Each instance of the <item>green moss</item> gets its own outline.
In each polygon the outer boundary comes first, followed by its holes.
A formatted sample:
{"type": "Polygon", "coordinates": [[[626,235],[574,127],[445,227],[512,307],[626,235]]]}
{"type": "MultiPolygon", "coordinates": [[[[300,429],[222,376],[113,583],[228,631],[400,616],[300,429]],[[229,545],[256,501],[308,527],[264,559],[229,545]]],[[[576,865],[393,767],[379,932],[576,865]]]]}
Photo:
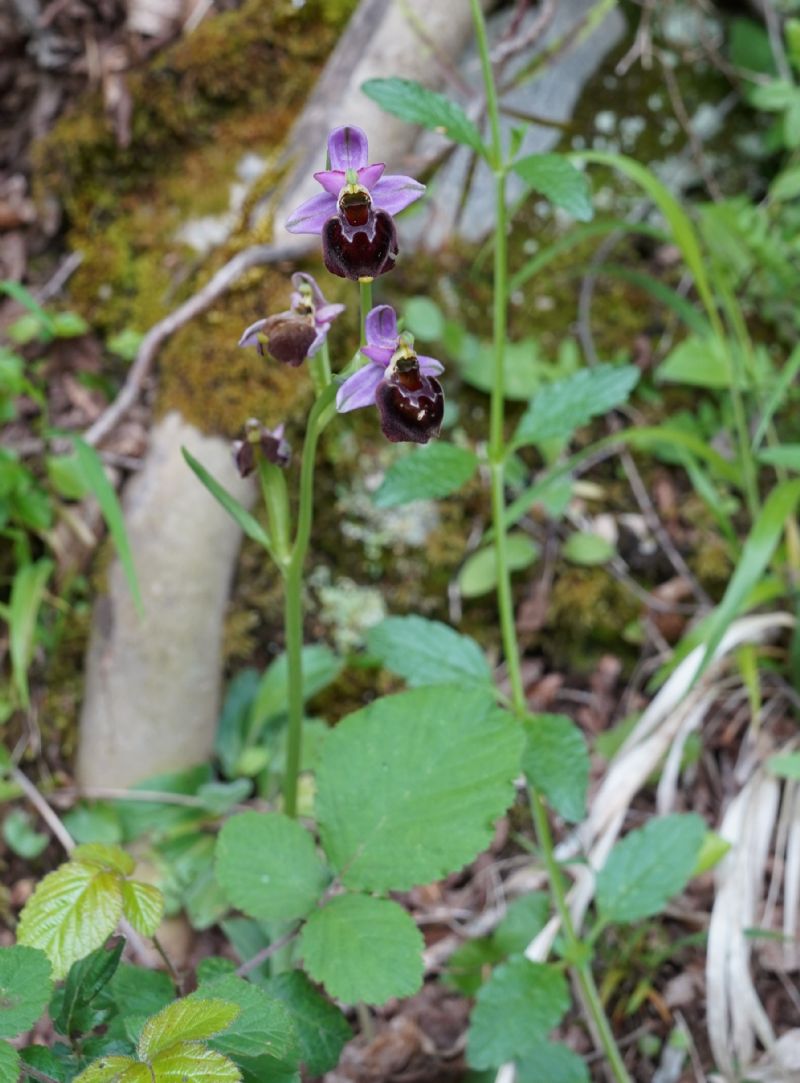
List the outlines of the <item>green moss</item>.
{"type": "Polygon", "coordinates": [[[638,617],[640,608],[635,598],[603,568],[578,568],[564,565],[554,583],[545,629],[546,637],[545,645],[548,656],[558,664],[579,670],[589,668],[596,660],[597,656],[612,647],[617,653],[623,643],[623,633],[628,624],[638,617]]]}

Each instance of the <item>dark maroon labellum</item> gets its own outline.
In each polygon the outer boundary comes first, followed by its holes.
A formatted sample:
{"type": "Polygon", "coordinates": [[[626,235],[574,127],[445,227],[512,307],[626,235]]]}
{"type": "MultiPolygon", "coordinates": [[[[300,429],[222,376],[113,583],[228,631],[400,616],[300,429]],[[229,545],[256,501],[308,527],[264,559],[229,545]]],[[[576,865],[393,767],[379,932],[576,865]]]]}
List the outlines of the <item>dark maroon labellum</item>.
{"type": "Polygon", "coordinates": [[[380,414],[382,431],[390,442],[412,442],[422,444],[439,435],[444,411],[444,395],[441,385],[434,377],[423,374],[415,357],[399,361],[396,370],[379,384],[376,394],[376,401],[380,414]]]}
{"type": "Polygon", "coordinates": [[[367,229],[357,228],[350,238],[346,237],[345,229],[353,229],[352,223],[344,222],[337,216],[331,217],[322,229],[323,257],[328,271],[341,277],[357,280],[361,278],[373,278],[393,269],[398,252],[396,231],[393,219],[387,212],[379,210],[372,215],[374,233],[371,240],[367,229]]]}
{"type": "Polygon", "coordinates": [[[241,477],[246,478],[255,471],[257,464],[257,448],[267,461],[280,467],[287,467],[291,458],[291,447],[282,435],[283,430],[281,426],[273,432],[266,427],[251,420],[248,424],[245,440],[236,440],[232,446],[234,462],[241,477]]]}
{"type": "Polygon", "coordinates": [[[309,350],[316,337],[316,331],[312,321],[302,317],[276,316],[266,320],[262,333],[267,339],[267,350],[276,360],[294,367],[299,366],[306,358],[309,350]]]}

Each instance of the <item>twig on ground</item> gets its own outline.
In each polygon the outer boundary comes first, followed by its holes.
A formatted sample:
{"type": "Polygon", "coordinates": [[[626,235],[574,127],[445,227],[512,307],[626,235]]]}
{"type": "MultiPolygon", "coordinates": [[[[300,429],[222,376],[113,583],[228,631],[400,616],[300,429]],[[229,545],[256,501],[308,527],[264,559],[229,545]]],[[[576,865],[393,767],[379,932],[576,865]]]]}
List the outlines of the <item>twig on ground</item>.
{"type": "Polygon", "coordinates": [[[90,445],[97,445],[107,436],[136,401],[161,345],[174,333],[206,309],[247,271],[255,267],[280,262],[297,256],[299,249],[294,245],[281,246],[266,244],[252,246],[237,254],[219,269],[204,287],[150,329],[144,337],[126,380],[116,398],[83,436],[90,445]]]}
{"type": "Polygon", "coordinates": [[[59,294],[66,283],[83,261],[84,255],[82,251],[75,251],[65,258],[52,276],[36,294],[36,299],[42,304],[59,294]]]}
{"type": "Polygon", "coordinates": [[[244,977],[268,960],[296,937],[298,929],[294,928],[262,949],[253,957],[240,965],[235,972],[236,976],[244,977]]]}
{"type": "Polygon", "coordinates": [[[659,53],[659,59],[665,83],[674,113],[686,136],[693,159],[703,179],[706,189],[714,202],[720,202],[723,198],[722,191],[708,164],[702,141],[698,136],[690,118],[677,80],[673,70],[659,53]]]}

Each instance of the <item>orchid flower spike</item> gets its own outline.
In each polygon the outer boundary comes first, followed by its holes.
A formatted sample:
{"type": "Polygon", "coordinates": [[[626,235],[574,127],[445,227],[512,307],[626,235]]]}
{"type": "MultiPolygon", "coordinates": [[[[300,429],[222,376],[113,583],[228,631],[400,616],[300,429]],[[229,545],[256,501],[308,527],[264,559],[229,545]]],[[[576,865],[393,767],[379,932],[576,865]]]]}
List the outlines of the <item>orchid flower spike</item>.
{"type": "Polygon", "coordinates": [[[350,279],[373,278],[392,269],[398,253],[394,216],[424,194],[425,186],[411,177],[400,175],[384,176],[384,163],[368,164],[368,141],[363,129],[347,125],[331,132],[328,141],[330,169],[313,174],[324,191],[299,206],[288,219],[287,228],[290,232],[322,234],[324,266],[333,274],[350,279]]]}
{"type": "Polygon", "coordinates": [[[291,448],[284,436],[284,427],[282,423],[272,431],[255,419],[250,419],[246,422],[244,439],[234,441],[232,448],[234,462],[241,477],[245,478],[255,471],[257,464],[257,455],[261,455],[269,462],[281,467],[287,467],[291,458],[291,448]]]}
{"type": "Polygon", "coordinates": [[[277,360],[294,367],[299,366],[306,358],[314,355],[321,347],[330,329],[332,322],[346,307],[341,304],[328,304],[313,276],[297,271],[292,277],[293,290],[290,303],[290,309],[258,321],[248,327],[239,340],[238,346],[254,346],[263,355],[266,351],[277,360]]]}
{"type": "Polygon", "coordinates": [[[423,444],[439,435],[444,409],[443,389],[435,376],[443,372],[443,365],[436,359],[415,354],[413,335],[406,332],[399,334],[395,312],[389,305],[382,305],[372,309],[366,316],[366,344],[360,352],[369,358],[369,363],[349,377],[340,387],[336,399],[337,410],[342,413],[375,404],[379,409],[383,434],[392,442],[411,442],[423,444]]]}

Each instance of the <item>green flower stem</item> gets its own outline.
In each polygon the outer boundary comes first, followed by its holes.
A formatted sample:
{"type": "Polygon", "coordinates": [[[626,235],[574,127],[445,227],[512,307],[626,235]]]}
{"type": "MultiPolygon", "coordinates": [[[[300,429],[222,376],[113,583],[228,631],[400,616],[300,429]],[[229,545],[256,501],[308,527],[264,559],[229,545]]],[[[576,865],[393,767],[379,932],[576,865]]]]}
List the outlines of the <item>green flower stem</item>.
{"type": "Polygon", "coordinates": [[[534,823],[547,870],[555,904],[561,920],[562,931],[567,945],[567,951],[596,1042],[602,1046],[615,1080],[619,1083],[633,1083],[617,1046],[595,982],[590,963],[590,950],[577,936],[566,899],[566,887],[561,869],[555,857],[551,832],[544,802],[531,785],[530,789],[530,801],[534,823]]]}
{"type": "Polygon", "coordinates": [[[366,343],[366,316],[373,306],[372,292],[373,288],[373,278],[363,278],[359,279],[360,295],[360,333],[361,337],[360,344],[362,345],[366,343]]]}
{"type": "Polygon", "coordinates": [[[284,575],[290,557],[289,534],[289,509],[288,494],[285,474],[282,468],[265,460],[262,455],[257,454],[259,476],[263,497],[267,511],[270,538],[272,543],[271,555],[284,575]]]}
{"type": "MultiPolygon", "coordinates": [[[[505,525],[505,500],[504,477],[506,455],[505,434],[504,364],[508,322],[507,213],[506,196],[506,178],[508,167],[504,161],[497,96],[492,69],[485,23],[479,0],[470,0],[483,74],[491,132],[491,147],[488,157],[495,176],[495,229],[494,240],[493,375],[490,412],[489,454],[493,532],[497,579],[497,595],[503,646],[511,689],[513,710],[522,717],[526,704],[514,615],[505,525]]],[[[595,1034],[617,1083],[631,1083],[603,1009],[590,967],[589,954],[576,935],[566,899],[566,886],[556,859],[545,807],[537,791],[531,786],[531,801],[535,831],[549,876],[550,888],[569,948],[569,957],[595,1034]]]]}
{"type": "Polygon", "coordinates": [[[330,383],[332,378],[328,343],[325,338],[319,350],[311,359],[309,363],[310,371],[316,395],[319,396],[330,383]]]}
{"type": "Polygon", "coordinates": [[[310,537],[313,514],[313,493],[316,450],[320,435],[335,413],[335,387],[331,382],[321,393],[315,402],[309,416],[302,456],[297,527],[291,554],[285,569],[285,591],[284,620],[288,675],[287,680],[288,720],[287,754],[283,793],[285,813],[293,818],[297,816],[297,791],[302,752],[303,696],[302,652],[303,642],[303,616],[302,601],[303,573],[310,537]]]}

